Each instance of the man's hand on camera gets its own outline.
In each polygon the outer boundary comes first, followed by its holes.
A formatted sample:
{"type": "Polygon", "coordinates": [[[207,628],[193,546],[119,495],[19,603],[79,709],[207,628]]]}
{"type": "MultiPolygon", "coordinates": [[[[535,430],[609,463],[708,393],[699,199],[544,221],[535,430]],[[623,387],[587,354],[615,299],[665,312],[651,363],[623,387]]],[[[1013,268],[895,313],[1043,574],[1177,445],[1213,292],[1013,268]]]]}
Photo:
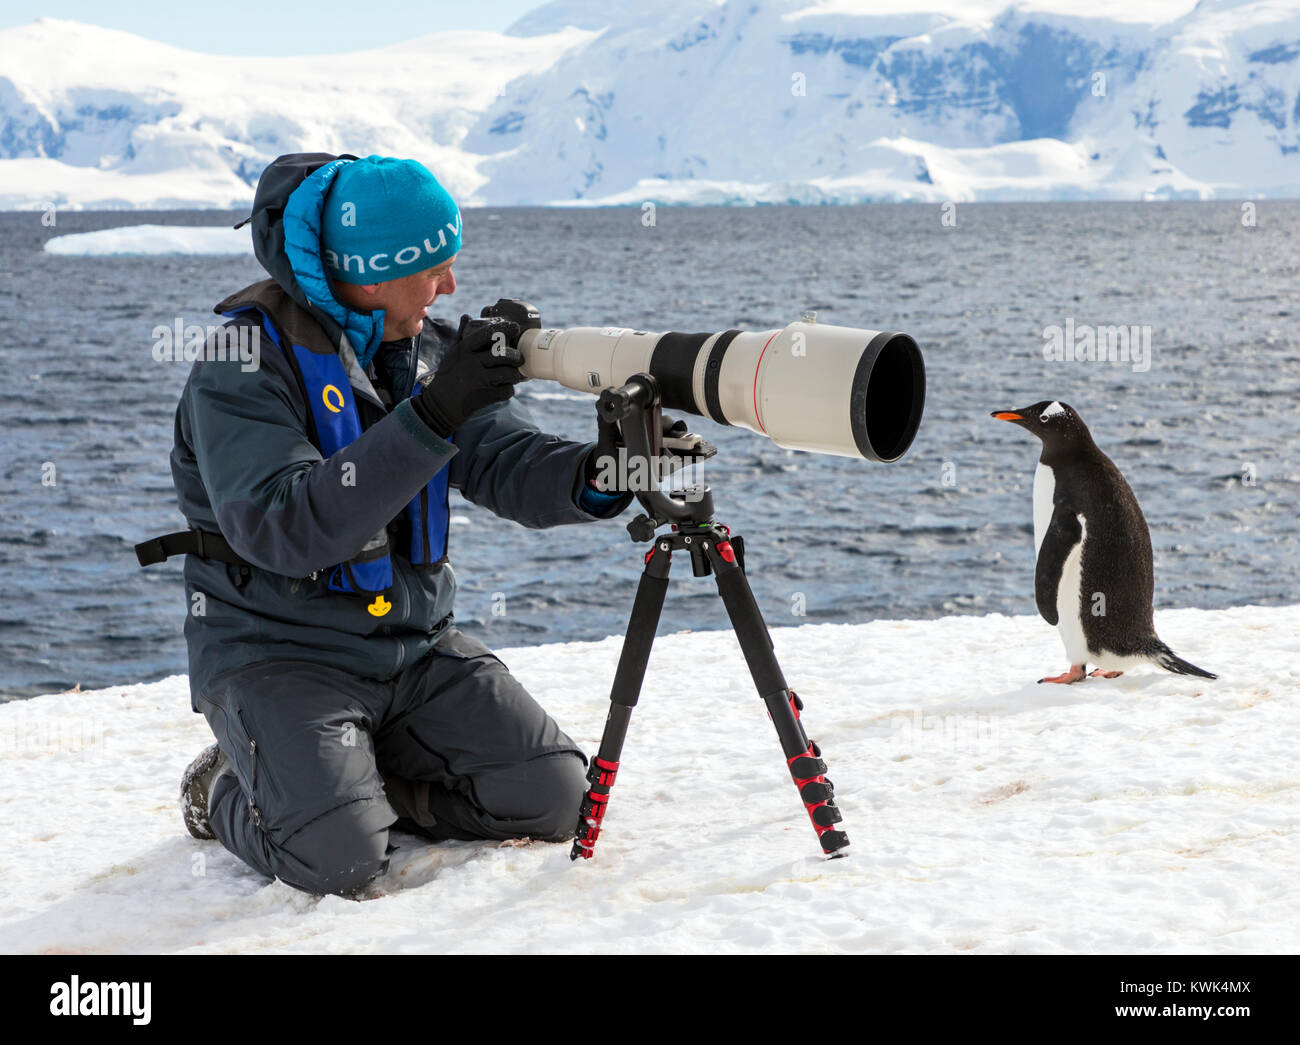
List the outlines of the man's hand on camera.
{"type": "Polygon", "coordinates": [[[523,362],[522,354],[516,345],[521,332],[517,323],[499,318],[473,319],[468,314],[462,315],[456,339],[445,354],[435,373],[421,381],[420,391],[411,400],[416,413],[435,434],[447,438],[469,418],[483,408],[509,399],[514,393],[514,385],[525,379],[519,369],[523,362]]]}

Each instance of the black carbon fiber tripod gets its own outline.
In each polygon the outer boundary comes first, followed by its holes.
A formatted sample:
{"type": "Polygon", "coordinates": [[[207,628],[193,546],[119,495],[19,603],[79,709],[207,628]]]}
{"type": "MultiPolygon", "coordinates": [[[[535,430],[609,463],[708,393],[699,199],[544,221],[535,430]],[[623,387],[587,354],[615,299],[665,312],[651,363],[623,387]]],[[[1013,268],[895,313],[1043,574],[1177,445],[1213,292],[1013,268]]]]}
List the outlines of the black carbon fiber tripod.
{"type": "Polygon", "coordinates": [[[621,424],[629,456],[627,474],[653,477],[636,495],[645,512],[627,526],[634,542],[655,542],[645,561],[611,691],[611,704],[597,756],[593,759],[587,776],[589,787],[581,806],[570,858],[591,858],[605,815],[633,708],[637,704],[668,586],[673,551],[689,551],[695,577],[712,574],[756,686],[778,734],[786,762],[825,854],[837,856],[850,842],[845,832],[834,827],[842,820],[818,745],[809,740],[799,719],[803,704],[787,685],[774,653],[773,644],[744,573],[744,541],[714,519],[712,493],[707,485],[688,488],[681,498],[663,493],[658,485],[673,455],[705,459],[717,451],[700,440],[688,446],[671,446],[666,458],[662,427],[661,401],[658,383],[649,374],[637,374],[621,387],[603,391],[596,407],[601,420],[621,424]],[[671,530],[655,535],[666,524],[671,530]]]}

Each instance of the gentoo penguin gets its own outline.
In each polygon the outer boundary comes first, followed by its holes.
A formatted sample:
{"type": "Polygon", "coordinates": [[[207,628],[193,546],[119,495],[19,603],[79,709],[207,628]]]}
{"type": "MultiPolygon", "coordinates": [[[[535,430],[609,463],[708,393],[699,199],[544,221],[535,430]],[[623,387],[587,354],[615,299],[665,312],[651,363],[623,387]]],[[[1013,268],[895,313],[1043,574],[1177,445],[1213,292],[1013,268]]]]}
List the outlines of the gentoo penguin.
{"type": "Polygon", "coordinates": [[[1177,657],[1157,636],[1153,624],[1153,557],[1148,527],[1133,492],[1116,466],[1096,445],[1078,413],[1066,403],[1044,401],[1022,409],[992,412],[992,417],[1019,425],[1039,437],[1043,445],[1033,487],[1034,540],[1036,549],[1035,594],[1038,611],[1047,622],[1058,627],[1070,661],[1070,671],[1039,682],[1072,683],[1083,680],[1088,662],[1098,665],[1091,675],[1112,678],[1145,661],[1172,672],[1212,679],[1218,677],[1177,657]]]}

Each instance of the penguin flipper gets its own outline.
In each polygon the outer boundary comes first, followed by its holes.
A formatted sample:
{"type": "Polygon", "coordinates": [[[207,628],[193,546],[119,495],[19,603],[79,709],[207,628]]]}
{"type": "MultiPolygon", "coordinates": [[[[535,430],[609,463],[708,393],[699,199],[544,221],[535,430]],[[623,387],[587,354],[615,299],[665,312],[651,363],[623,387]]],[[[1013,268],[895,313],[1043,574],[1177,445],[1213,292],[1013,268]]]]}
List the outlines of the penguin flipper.
{"type": "Polygon", "coordinates": [[[1056,604],[1058,588],[1066,560],[1072,550],[1082,538],[1082,528],[1074,512],[1057,504],[1038,551],[1035,576],[1035,599],[1040,614],[1050,625],[1058,625],[1058,618],[1056,604]]]}

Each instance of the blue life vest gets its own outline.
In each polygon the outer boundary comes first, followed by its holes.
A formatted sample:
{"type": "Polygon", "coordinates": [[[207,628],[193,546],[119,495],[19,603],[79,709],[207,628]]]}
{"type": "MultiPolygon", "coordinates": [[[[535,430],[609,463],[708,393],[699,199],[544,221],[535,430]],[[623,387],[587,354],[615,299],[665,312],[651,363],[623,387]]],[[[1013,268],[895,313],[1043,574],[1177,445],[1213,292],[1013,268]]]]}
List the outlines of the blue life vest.
{"type": "MultiPolygon", "coordinates": [[[[282,350],[301,378],[313,420],[313,442],[324,459],[332,456],[358,438],[363,430],[352,389],[342,362],[336,353],[322,354],[300,345],[286,345],[271,319],[262,309],[251,306],[224,314],[231,317],[253,308],[260,314],[267,333],[282,350]]],[[[449,467],[444,466],[404,508],[410,527],[409,561],[416,566],[439,566],[446,558],[449,518],[448,491],[449,467]]],[[[328,568],[328,586],[332,591],[366,596],[385,593],[393,586],[393,571],[387,529],[376,534],[352,559],[328,568]]]]}

